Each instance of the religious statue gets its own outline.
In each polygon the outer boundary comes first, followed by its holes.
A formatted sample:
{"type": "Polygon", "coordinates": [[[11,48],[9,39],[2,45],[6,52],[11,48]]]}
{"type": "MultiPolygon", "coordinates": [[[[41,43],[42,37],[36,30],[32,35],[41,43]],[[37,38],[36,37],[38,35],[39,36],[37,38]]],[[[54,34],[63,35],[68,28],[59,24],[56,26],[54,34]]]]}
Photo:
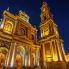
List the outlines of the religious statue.
{"type": "Polygon", "coordinates": [[[4,67],[5,59],[5,55],[2,53],[0,53],[0,69],[3,69],[4,67]]]}
{"type": "Polygon", "coordinates": [[[22,57],[20,55],[16,55],[15,64],[15,69],[22,69],[22,57]]]}

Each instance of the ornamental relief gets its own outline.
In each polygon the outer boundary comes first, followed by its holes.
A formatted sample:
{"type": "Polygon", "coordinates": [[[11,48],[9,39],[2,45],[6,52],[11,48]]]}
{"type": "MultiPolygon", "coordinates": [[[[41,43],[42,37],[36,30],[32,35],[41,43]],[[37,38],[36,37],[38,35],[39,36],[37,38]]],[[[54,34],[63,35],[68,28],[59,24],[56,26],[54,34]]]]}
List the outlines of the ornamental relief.
{"type": "Polygon", "coordinates": [[[14,26],[12,21],[5,21],[3,31],[9,34],[11,34],[13,30],[13,26],[14,26]]]}
{"type": "Polygon", "coordinates": [[[26,27],[22,24],[19,24],[17,27],[18,30],[16,31],[18,31],[17,34],[22,36],[26,35],[27,37],[28,31],[28,27],[26,27]]]}
{"type": "Polygon", "coordinates": [[[10,49],[11,43],[9,42],[4,41],[0,41],[0,47],[4,47],[8,49],[10,49]]]}

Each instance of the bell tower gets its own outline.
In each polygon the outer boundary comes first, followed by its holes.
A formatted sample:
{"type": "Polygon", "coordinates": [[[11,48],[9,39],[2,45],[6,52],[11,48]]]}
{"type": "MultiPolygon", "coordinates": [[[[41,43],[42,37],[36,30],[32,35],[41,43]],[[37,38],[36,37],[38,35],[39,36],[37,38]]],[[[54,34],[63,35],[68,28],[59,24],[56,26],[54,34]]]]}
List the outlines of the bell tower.
{"type": "Polygon", "coordinates": [[[43,2],[43,4],[41,8],[41,21],[44,21],[50,18],[52,18],[51,11],[50,13],[50,8],[48,8],[48,4],[45,2],[43,2]]]}
{"type": "Polygon", "coordinates": [[[58,28],[58,27],[53,19],[53,16],[51,12],[50,13],[50,8],[49,8],[47,3],[45,2],[43,2],[43,4],[41,8],[41,16],[40,14],[41,20],[40,27],[41,33],[41,37],[46,37],[50,36],[55,35],[59,37],[58,28]]]}
{"type": "Polygon", "coordinates": [[[60,36],[59,34],[58,27],[55,21],[54,21],[52,13],[50,12],[50,8],[49,8],[47,3],[45,2],[43,2],[41,9],[41,16],[40,14],[41,19],[40,26],[41,40],[39,40],[39,43],[41,47],[41,56],[42,54],[41,58],[44,60],[41,60],[45,63],[44,64],[47,62],[58,61],[66,61],[66,58],[63,45],[63,41],[60,36]]]}

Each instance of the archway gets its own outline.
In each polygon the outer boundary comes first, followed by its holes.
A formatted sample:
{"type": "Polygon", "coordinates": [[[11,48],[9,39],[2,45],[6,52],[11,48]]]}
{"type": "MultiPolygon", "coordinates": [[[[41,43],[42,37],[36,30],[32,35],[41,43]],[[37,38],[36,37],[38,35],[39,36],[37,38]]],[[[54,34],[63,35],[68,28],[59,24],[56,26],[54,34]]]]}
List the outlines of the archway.
{"type": "Polygon", "coordinates": [[[0,65],[1,67],[5,65],[6,65],[7,61],[8,51],[8,49],[4,47],[0,47],[0,65]]]}
{"type": "Polygon", "coordinates": [[[6,21],[4,25],[4,30],[3,28],[4,32],[10,33],[11,35],[13,28],[13,23],[10,21],[6,21]]]}
{"type": "Polygon", "coordinates": [[[0,69],[3,69],[3,67],[5,63],[5,54],[1,53],[0,54],[0,69]]]}
{"type": "MultiPolygon", "coordinates": [[[[22,63],[21,61],[22,64],[20,65],[25,66],[25,48],[23,46],[19,46],[18,45],[17,50],[16,56],[19,55],[22,57],[22,63]]],[[[16,59],[15,58],[15,60],[16,60],[16,59]]],[[[19,61],[20,61],[20,60],[19,59],[19,61]]]]}

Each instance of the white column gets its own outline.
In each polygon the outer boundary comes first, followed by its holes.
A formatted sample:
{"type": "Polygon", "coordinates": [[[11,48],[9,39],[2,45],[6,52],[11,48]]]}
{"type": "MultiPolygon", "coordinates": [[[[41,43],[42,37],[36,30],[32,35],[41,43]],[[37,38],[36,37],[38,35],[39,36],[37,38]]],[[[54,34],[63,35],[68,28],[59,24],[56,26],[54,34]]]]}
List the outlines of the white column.
{"type": "Polygon", "coordinates": [[[67,61],[67,60],[64,49],[63,44],[61,42],[62,51],[64,58],[65,61],[67,61]]]}
{"type": "Polygon", "coordinates": [[[55,40],[50,43],[52,44],[52,51],[53,61],[58,61],[58,56],[57,47],[58,46],[56,41],[55,43],[55,40]],[[51,43],[53,42],[53,44],[51,43]]]}
{"type": "Polygon", "coordinates": [[[36,52],[36,58],[35,56],[36,60],[36,65],[39,66],[39,49],[37,47],[36,52]]]}
{"type": "Polygon", "coordinates": [[[28,48],[28,55],[27,53],[28,59],[28,66],[30,66],[30,48],[28,48]]]}
{"type": "Polygon", "coordinates": [[[27,47],[26,45],[25,57],[25,66],[28,66],[28,54],[27,47]]]}
{"type": "Polygon", "coordinates": [[[10,50],[8,54],[7,65],[7,67],[11,67],[15,64],[14,63],[15,51],[16,47],[16,43],[12,42],[10,48],[10,50]]]}
{"type": "Polygon", "coordinates": [[[14,65],[14,61],[15,55],[16,43],[14,44],[13,53],[12,55],[10,67],[13,67],[14,65]]]}
{"type": "Polygon", "coordinates": [[[59,61],[62,61],[62,57],[60,48],[60,44],[58,40],[57,42],[57,46],[58,52],[58,57],[59,61]]]}
{"type": "Polygon", "coordinates": [[[46,56],[45,51],[45,46],[46,45],[42,44],[43,48],[43,63],[45,67],[46,65],[46,58],[47,60],[46,56]]]}

